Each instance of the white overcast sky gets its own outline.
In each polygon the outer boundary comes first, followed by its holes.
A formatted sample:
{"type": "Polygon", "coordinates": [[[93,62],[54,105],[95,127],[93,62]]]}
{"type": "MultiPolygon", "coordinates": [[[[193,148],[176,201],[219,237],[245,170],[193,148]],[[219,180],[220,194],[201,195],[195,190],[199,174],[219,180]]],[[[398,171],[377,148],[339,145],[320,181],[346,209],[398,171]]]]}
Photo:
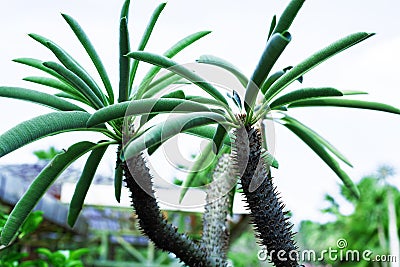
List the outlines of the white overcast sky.
{"type": "MultiPolygon", "coordinates": [[[[362,90],[371,93],[361,99],[381,101],[400,107],[399,65],[400,59],[400,2],[396,0],[332,0],[306,1],[290,30],[293,39],[276,65],[276,69],[296,64],[317,50],[348,34],[359,31],[376,32],[375,36],[331,59],[305,75],[303,85],[297,84],[294,88],[305,87],[330,86],[345,90],[362,90]]],[[[33,88],[39,88],[21,80],[23,77],[41,74],[30,68],[10,61],[16,57],[32,57],[44,60],[54,60],[53,56],[43,47],[28,37],[27,33],[38,33],[51,39],[67,50],[89,70],[93,68],[79,43],[61,16],[61,12],[71,15],[79,22],[91,39],[106,66],[114,86],[118,86],[118,19],[122,1],[87,0],[81,1],[59,1],[47,0],[25,1],[20,0],[8,1],[1,0],[0,17],[0,84],[33,88]]],[[[274,14],[279,15],[289,1],[270,0],[266,1],[196,1],[170,0],[161,16],[148,45],[147,51],[162,53],[178,40],[191,33],[202,30],[213,30],[211,34],[179,54],[175,59],[182,63],[192,62],[201,54],[213,54],[228,60],[250,75],[264,47],[271,19],[274,14]]],[[[335,108],[294,109],[291,114],[316,130],[338,147],[353,163],[354,169],[345,168],[356,182],[364,175],[372,173],[382,164],[393,165],[400,174],[399,142],[400,130],[400,116],[379,112],[363,111],[335,108]]],[[[319,219],[319,209],[324,208],[323,195],[327,193],[336,195],[340,181],[328,167],[305,145],[285,129],[276,125],[276,155],[280,164],[280,170],[273,173],[286,204],[293,212],[295,220],[306,219],[319,219]]],[[[0,99],[0,134],[19,122],[50,111],[49,109],[15,100],[0,99]]],[[[35,161],[31,151],[47,148],[51,145],[65,149],[84,134],[79,133],[58,136],[29,145],[0,159],[0,164],[31,162],[35,161]]],[[[153,9],[158,5],[161,1],[132,0],[129,24],[132,48],[136,47],[153,9]]],[[[105,169],[110,171],[115,160],[110,157],[105,169]]],[[[390,181],[399,185],[399,174],[390,181]]],[[[142,64],[140,75],[149,66],[142,64]]]]}

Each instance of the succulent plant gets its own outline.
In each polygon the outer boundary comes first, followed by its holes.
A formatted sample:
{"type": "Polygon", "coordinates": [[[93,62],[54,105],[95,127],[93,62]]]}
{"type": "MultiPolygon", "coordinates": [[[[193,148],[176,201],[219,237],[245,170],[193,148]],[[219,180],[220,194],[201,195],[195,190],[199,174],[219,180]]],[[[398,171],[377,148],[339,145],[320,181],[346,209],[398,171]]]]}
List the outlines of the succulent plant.
{"type": "MultiPolygon", "coordinates": [[[[264,122],[271,119],[286,127],[308,145],[338,176],[354,195],[358,197],[358,190],[349,177],[340,167],[338,160],[352,166],[344,156],[319,134],[289,115],[291,108],[322,106],[332,106],[375,110],[400,114],[399,108],[380,103],[346,98],[349,94],[359,94],[328,87],[312,88],[301,88],[284,94],[285,89],[294,82],[301,81],[306,73],[331,57],[374,35],[362,32],[351,34],[318,51],[293,67],[282,67],[279,71],[271,73],[275,63],[291,40],[289,29],[305,0],[292,0],[278,20],[273,17],[265,49],[251,77],[247,78],[237,67],[223,59],[209,55],[200,57],[197,63],[214,65],[232,73],[242,85],[246,93],[241,96],[233,90],[230,100],[217,88],[202,77],[171,59],[184,48],[207,35],[210,31],[203,31],[187,36],[161,55],[144,51],[157,20],[166,4],[160,4],[155,10],[136,51],[131,51],[128,27],[128,13],[130,1],[126,0],[121,11],[120,22],[119,90],[117,102],[109,78],[97,52],[78,23],[68,15],[63,16],[90,57],[103,84],[99,85],[89,73],[62,48],[47,38],[34,34],[29,36],[50,50],[58,59],[59,63],[27,58],[14,60],[43,71],[53,77],[29,77],[25,80],[57,89],[61,92],[54,95],[23,88],[0,86],[0,96],[24,100],[47,106],[57,111],[20,123],[0,136],[0,157],[5,155],[29,143],[51,135],[73,131],[92,131],[104,134],[104,140],[91,141],[81,140],[55,157],[41,172],[15,207],[7,221],[1,235],[2,244],[7,245],[13,240],[21,225],[48,188],[67,167],[86,153],[90,153],[74,193],[69,210],[68,223],[73,226],[83,206],[85,198],[97,168],[106,151],[112,146],[117,146],[117,155],[115,177],[115,197],[119,202],[124,175],[128,187],[132,193],[132,202],[143,231],[159,248],[172,252],[186,264],[192,266],[226,266],[226,209],[231,207],[232,199],[216,192],[219,186],[225,191],[233,192],[238,181],[246,198],[258,236],[272,256],[271,260],[277,266],[298,266],[297,259],[283,260],[274,253],[282,251],[289,257],[296,247],[283,203],[272,180],[271,167],[277,167],[277,162],[268,151],[264,122]],[[224,177],[233,188],[229,191],[223,181],[208,193],[208,197],[217,199],[215,203],[208,203],[204,217],[205,232],[202,241],[196,242],[182,234],[161,215],[153,190],[152,177],[143,154],[145,150],[150,155],[169,139],[180,133],[192,134],[210,140],[213,144],[207,148],[220,162],[214,173],[214,180],[224,177]],[[208,97],[188,95],[184,90],[166,91],[167,86],[180,82],[191,83],[203,90],[208,97]],[[154,65],[134,90],[136,73],[140,60],[154,65]],[[173,114],[179,115],[154,124],[152,118],[160,114],[173,114]],[[232,148],[228,161],[222,154],[225,147],[232,148]],[[213,233],[219,235],[218,246],[209,238],[213,233]],[[156,76],[162,68],[168,69],[169,73],[160,77],[156,76]],[[222,200],[226,207],[219,211],[216,206],[222,200]],[[71,103],[70,99],[76,100],[78,104],[71,103]]],[[[195,163],[196,169],[184,183],[190,185],[198,176],[198,172],[205,163],[203,156],[195,163]]]]}

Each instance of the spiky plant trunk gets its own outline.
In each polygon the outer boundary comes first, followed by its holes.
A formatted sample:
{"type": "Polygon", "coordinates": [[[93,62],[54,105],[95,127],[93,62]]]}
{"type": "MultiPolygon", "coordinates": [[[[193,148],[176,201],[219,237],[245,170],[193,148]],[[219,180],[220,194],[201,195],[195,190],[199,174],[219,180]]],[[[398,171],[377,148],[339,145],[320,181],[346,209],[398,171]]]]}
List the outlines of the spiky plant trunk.
{"type": "Polygon", "coordinates": [[[299,266],[297,260],[297,247],[293,239],[293,234],[291,230],[293,226],[288,220],[287,213],[283,211],[284,205],[281,201],[276,189],[272,182],[271,172],[262,157],[261,136],[259,130],[252,127],[243,127],[236,130],[234,145],[232,149],[232,159],[236,166],[236,170],[239,174],[244,194],[251,212],[252,219],[261,242],[266,248],[271,261],[278,267],[290,267],[299,266]]]}
{"type": "Polygon", "coordinates": [[[224,153],[219,160],[213,174],[213,179],[212,183],[208,184],[206,190],[206,201],[205,210],[203,216],[203,232],[201,242],[209,253],[211,257],[220,258],[226,262],[227,252],[229,248],[229,227],[227,221],[228,213],[232,204],[230,194],[231,190],[236,184],[236,178],[235,174],[230,167],[230,156],[224,153]]]}
{"type": "Polygon", "coordinates": [[[140,153],[121,164],[124,170],[125,180],[127,186],[131,192],[132,203],[139,220],[139,224],[142,230],[154,243],[158,248],[168,252],[172,252],[186,264],[193,267],[212,267],[226,266],[224,260],[210,256],[210,253],[200,244],[196,243],[184,234],[178,233],[176,227],[168,223],[161,213],[154,194],[151,175],[144,159],[140,153]]]}

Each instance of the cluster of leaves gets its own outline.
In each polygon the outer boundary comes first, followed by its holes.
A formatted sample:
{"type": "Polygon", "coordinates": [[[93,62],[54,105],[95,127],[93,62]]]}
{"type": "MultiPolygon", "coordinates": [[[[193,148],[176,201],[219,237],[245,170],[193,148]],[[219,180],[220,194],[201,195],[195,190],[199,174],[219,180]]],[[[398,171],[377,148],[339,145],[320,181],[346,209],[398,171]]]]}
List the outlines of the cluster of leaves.
{"type": "MultiPolygon", "coordinates": [[[[144,114],[155,114],[169,112],[179,106],[178,112],[195,112],[208,113],[209,108],[195,101],[187,100],[185,95],[180,92],[167,95],[159,99],[150,98],[170,84],[182,79],[174,76],[168,75],[155,79],[161,68],[155,67],[151,68],[134,93],[133,83],[139,61],[125,56],[130,50],[127,25],[130,0],[125,2],[121,12],[120,31],[120,77],[118,103],[115,104],[114,92],[109,78],[99,56],[85,33],[78,23],[70,16],[63,14],[64,18],[91,59],[103,83],[103,89],[82,66],[63,49],[53,41],[36,34],[28,34],[31,38],[48,48],[57,58],[59,62],[52,62],[29,58],[21,58],[14,61],[43,71],[52,77],[28,77],[23,80],[44,85],[61,91],[53,95],[24,88],[4,86],[0,87],[0,96],[18,99],[32,102],[49,107],[57,111],[48,114],[42,115],[21,123],[0,136],[0,157],[5,155],[25,145],[47,136],[74,131],[87,131],[103,133],[108,140],[101,140],[97,142],[83,141],[76,143],[68,149],[57,154],[49,164],[42,171],[16,206],[6,224],[5,229],[2,234],[2,244],[8,244],[15,237],[16,231],[48,188],[69,165],[85,154],[90,153],[72,199],[69,210],[68,223],[73,226],[82,208],[85,197],[97,168],[103,156],[110,145],[120,145],[123,137],[123,119],[128,111],[129,118],[144,114]],[[80,106],[72,103],[69,99],[79,102],[80,106]],[[93,109],[97,111],[92,114],[88,113],[93,109]],[[129,105],[135,107],[128,110],[129,105]]],[[[164,53],[164,58],[171,58],[188,46],[210,33],[209,31],[201,31],[183,38],[164,53]]],[[[138,46],[139,52],[145,48],[157,20],[165,6],[163,2],[155,10],[138,46]]],[[[139,129],[135,129],[135,137],[138,139],[157,134],[153,127],[146,128],[146,120],[139,129]]],[[[115,174],[115,195],[119,202],[122,183],[122,170],[118,165],[115,174]]],[[[211,113],[211,117],[223,117],[211,113]]]]}
{"type": "Polygon", "coordinates": [[[34,151],[34,155],[40,160],[48,161],[53,159],[56,155],[60,154],[62,152],[59,150],[57,150],[53,147],[51,147],[47,150],[42,150],[34,151]]]}
{"type": "MultiPolygon", "coordinates": [[[[89,249],[85,248],[74,250],[61,250],[53,252],[46,248],[37,248],[36,253],[43,257],[35,260],[22,260],[30,255],[26,252],[21,252],[19,248],[20,243],[28,240],[29,236],[37,230],[43,220],[43,211],[35,211],[30,214],[18,231],[17,237],[12,244],[0,251],[0,265],[6,267],[15,267],[13,266],[27,267],[84,267],[81,257],[89,252],[89,249]]],[[[9,216],[5,214],[1,214],[0,225],[0,230],[1,232],[9,216]]]]}
{"type": "MultiPolygon", "coordinates": [[[[29,215],[21,226],[18,230],[16,236],[15,242],[18,242],[17,241],[25,238],[37,230],[37,229],[42,222],[43,220],[43,212],[41,211],[36,211],[29,214],[29,215]]],[[[2,232],[7,221],[9,217],[9,215],[2,213],[0,215],[0,231],[2,232]]]]}

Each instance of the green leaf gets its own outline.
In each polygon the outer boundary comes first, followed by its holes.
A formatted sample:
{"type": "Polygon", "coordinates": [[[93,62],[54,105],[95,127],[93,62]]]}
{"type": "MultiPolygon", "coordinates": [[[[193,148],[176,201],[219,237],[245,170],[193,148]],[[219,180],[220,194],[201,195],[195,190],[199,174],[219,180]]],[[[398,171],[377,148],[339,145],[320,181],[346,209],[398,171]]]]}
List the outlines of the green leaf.
{"type": "Polygon", "coordinates": [[[105,96],[97,84],[91,76],[67,53],[60,47],[51,41],[50,41],[46,43],[47,46],[54,54],[66,68],[72,72],[82,80],[94,93],[102,102],[103,104],[107,104],[107,100],[105,96]]]}
{"type": "Polygon", "coordinates": [[[263,149],[263,154],[261,156],[267,165],[273,167],[277,169],[279,168],[279,164],[275,157],[270,153],[266,150],[263,149]]]}
{"type": "Polygon", "coordinates": [[[172,72],[170,73],[169,73],[158,80],[149,85],[148,90],[143,94],[142,98],[148,98],[152,97],[164,89],[165,89],[170,85],[178,82],[184,79],[180,76],[172,72]],[[165,79],[164,78],[164,77],[169,77],[165,79]]]}
{"type": "Polygon", "coordinates": [[[209,124],[216,123],[222,123],[225,121],[225,117],[221,115],[215,113],[209,112],[199,112],[197,113],[193,113],[185,114],[169,119],[162,123],[156,125],[135,139],[129,142],[124,149],[124,155],[126,159],[131,157],[150,147],[164,142],[173,136],[183,132],[189,129],[209,124]]]}
{"type": "Polygon", "coordinates": [[[71,17],[65,14],[62,14],[63,17],[69,25],[90,57],[99,74],[106,89],[109,99],[109,104],[114,103],[114,96],[112,86],[104,66],[101,60],[89,39],[78,23],[71,17]]]}
{"type": "Polygon", "coordinates": [[[59,74],[69,82],[85,96],[93,106],[94,108],[98,109],[102,107],[104,107],[104,105],[88,85],[80,78],[74,73],[63,66],[57,63],[53,62],[44,62],[43,65],[55,71],[59,74]]]}
{"type": "Polygon", "coordinates": [[[86,123],[90,116],[90,114],[82,111],[62,111],[42,115],[21,123],[0,135],[0,157],[1,157],[31,142],[35,141],[41,138],[68,130],[72,130],[86,127],[86,123]]]}
{"type": "Polygon", "coordinates": [[[287,72],[280,78],[266,91],[265,98],[268,103],[274,96],[275,96],[290,84],[297,79],[313,68],[317,66],[326,60],[335,55],[364,40],[374,35],[363,32],[358,33],[352,34],[337,41],[317,52],[303,61],[287,72]]]}
{"type": "Polygon", "coordinates": [[[34,83],[46,86],[57,89],[69,94],[76,95],[82,95],[76,89],[70,86],[70,85],[59,80],[54,79],[45,77],[30,76],[28,77],[23,78],[24,81],[28,81],[34,83]]]}
{"type": "Polygon", "coordinates": [[[122,188],[123,174],[123,170],[121,166],[119,165],[118,164],[114,172],[114,192],[116,200],[120,203],[121,192],[122,188]]]}
{"type": "MultiPolygon", "coordinates": [[[[163,98],[170,98],[185,99],[185,95],[183,91],[181,90],[175,90],[177,91],[173,91],[162,96],[160,97],[163,98]]],[[[143,116],[141,116],[140,121],[140,127],[144,125],[147,122],[153,118],[158,114],[154,113],[151,113],[153,114],[148,113],[150,114],[146,114],[143,116]]]]}
{"type": "Polygon", "coordinates": [[[226,107],[220,102],[214,99],[211,99],[206,97],[191,95],[187,95],[186,94],[185,99],[202,104],[204,104],[216,106],[224,108],[226,107]]]}
{"type": "MultiPolygon", "coordinates": [[[[48,45],[50,43],[55,45],[56,44],[49,39],[40,35],[32,33],[31,33],[27,35],[30,37],[41,44],[47,48],[49,48],[48,45]]],[[[66,57],[70,58],[70,59],[75,62],[73,63],[81,67],[78,62],[73,59],[67,52],[63,50],[63,54],[64,53],[66,57]]]]}
{"type": "Polygon", "coordinates": [[[391,113],[396,114],[400,114],[400,109],[386,104],[375,102],[364,101],[360,100],[345,99],[339,98],[341,99],[331,98],[322,98],[320,99],[316,99],[304,100],[298,101],[293,103],[288,106],[289,108],[302,107],[330,106],[351,108],[366,109],[391,113]]]}
{"type": "Polygon", "coordinates": [[[219,152],[223,145],[223,142],[226,136],[227,136],[227,132],[228,132],[224,125],[219,124],[216,129],[215,133],[213,137],[213,145],[214,143],[213,150],[214,154],[218,155],[219,152]]]}
{"type": "Polygon", "coordinates": [[[248,83],[248,78],[235,66],[231,63],[223,59],[216,56],[210,55],[203,55],[195,62],[217,66],[226,70],[232,73],[239,81],[243,86],[244,87],[246,87],[248,83]]]}
{"type": "Polygon", "coordinates": [[[276,26],[272,34],[277,33],[282,33],[288,30],[294,20],[296,16],[303,4],[304,4],[305,0],[292,0],[286,8],[280,17],[276,26]]]}
{"type": "Polygon", "coordinates": [[[70,260],[78,260],[84,255],[88,254],[90,251],[90,249],[88,248],[81,248],[74,250],[70,251],[69,261],[70,260]]]}
{"type": "Polygon", "coordinates": [[[50,258],[52,254],[52,253],[49,249],[45,248],[39,248],[35,251],[39,254],[41,254],[45,256],[49,259],[50,259],[50,258]]]}
{"type": "MultiPolygon", "coordinates": [[[[205,138],[211,140],[212,140],[215,134],[216,130],[216,128],[212,126],[210,126],[204,125],[206,126],[201,126],[199,127],[186,130],[184,133],[193,135],[198,137],[205,138]]],[[[229,146],[231,145],[230,137],[228,134],[224,139],[224,145],[229,146]]]]}
{"type": "Polygon", "coordinates": [[[60,92],[60,93],[53,94],[58,97],[65,98],[77,101],[87,105],[90,107],[91,107],[91,105],[88,100],[82,97],[78,97],[74,95],[69,94],[64,92],[60,92]]]}
{"type": "Polygon", "coordinates": [[[327,97],[339,96],[343,96],[342,92],[334,88],[328,87],[324,87],[320,88],[304,88],[293,91],[282,96],[278,98],[270,104],[270,108],[272,109],[276,107],[283,106],[293,103],[293,102],[305,100],[316,98],[327,97]]]}
{"type": "Polygon", "coordinates": [[[277,81],[281,76],[285,74],[285,72],[287,71],[281,70],[274,73],[267,78],[261,86],[260,91],[261,89],[262,94],[266,94],[265,93],[275,81],[277,81]]]}
{"type": "Polygon", "coordinates": [[[361,91],[355,90],[343,90],[341,91],[343,95],[355,95],[368,94],[368,92],[361,91]]]}
{"type": "Polygon", "coordinates": [[[99,124],[110,121],[127,116],[136,115],[155,113],[185,112],[194,112],[209,111],[210,109],[206,106],[197,103],[192,101],[179,99],[165,99],[162,98],[158,99],[150,99],[134,100],[116,104],[105,107],[95,112],[89,119],[87,123],[87,127],[92,127],[99,124]]]}
{"type": "Polygon", "coordinates": [[[120,20],[125,17],[126,17],[127,21],[129,16],[130,0],[125,0],[123,5],[121,9],[120,20]]]}
{"type": "Polygon", "coordinates": [[[122,102],[127,100],[129,96],[129,84],[130,62],[130,58],[125,55],[130,52],[129,35],[127,24],[127,18],[123,17],[120,21],[120,32],[119,47],[120,51],[119,56],[119,94],[118,102],[122,102]]]}
{"type": "MultiPolygon", "coordinates": [[[[202,31],[195,33],[188,36],[179,41],[165,52],[163,56],[167,58],[171,58],[187,47],[189,46],[196,41],[209,34],[211,32],[209,31],[202,31]]],[[[160,66],[154,66],[146,74],[138,88],[136,98],[140,98],[149,88],[148,87],[149,85],[157,74],[161,69],[160,66]]],[[[138,60],[140,59],[135,59],[138,60]]]]}
{"type": "Polygon", "coordinates": [[[42,222],[44,218],[43,217],[43,211],[36,211],[31,213],[30,213],[25,221],[21,227],[21,233],[19,237],[19,238],[23,238],[28,235],[36,231],[36,230],[42,222]]]}
{"type": "Polygon", "coordinates": [[[285,117],[281,120],[283,120],[291,124],[305,132],[310,136],[312,137],[315,142],[317,142],[323,147],[327,149],[331,152],[337,157],[349,166],[353,167],[349,160],[339,151],[329,142],[313,130],[300,122],[292,117],[285,115],[285,117]]]}
{"type": "Polygon", "coordinates": [[[260,58],[259,62],[254,71],[249,82],[246,87],[245,99],[244,106],[245,104],[245,109],[248,115],[253,110],[256,99],[261,86],[265,80],[268,76],[272,68],[279,57],[285,48],[291,40],[291,35],[287,32],[282,33],[284,34],[278,33],[274,34],[268,42],[264,51],[260,58]]]}
{"type": "MultiPolygon", "coordinates": [[[[137,51],[142,51],[144,50],[153,31],[155,25],[161,13],[165,7],[167,3],[161,3],[154,11],[146,28],[141,40],[137,49],[137,51]]],[[[135,60],[134,59],[130,72],[130,79],[129,88],[132,88],[133,83],[139,63],[141,61],[135,60]]]]}
{"type": "Polygon", "coordinates": [[[228,105],[227,101],[223,96],[216,88],[199,76],[188,69],[182,66],[166,57],[146,52],[130,52],[127,56],[164,68],[181,76],[185,78],[198,86],[212,96],[217,100],[226,105],[228,105]]]}
{"type": "Polygon", "coordinates": [[[92,149],[96,145],[93,143],[84,141],[73,145],[65,152],[56,156],[39,174],[22,197],[18,202],[11,213],[7,221],[1,234],[1,241],[3,245],[8,245],[12,240],[19,229],[35,206],[51,185],[62,172],[73,162],[81,156],[92,149]]]}
{"type": "Polygon", "coordinates": [[[172,91],[160,97],[163,98],[170,98],[185,99],[185,94],[183,90],[174,90],[176,91],[172,91]]]}
{"type": "Polygon", "coordinates": [[[318,141],[314,140],[312,136],[307,132],[293,124],[289,123],[282,124],[295,134],[301,139],[321,158],[336,174],[342,181],[344,184],[352,193],[356,198],[359,198],[359,192],[356,186],[346,172],[342,170],[337,162],[325,149],[318,141]]]}
{"type": "Polygon", "coordinates": [[[209,142],[204,148],[202,152],[198,155],[191,169],[183,183],[179,198],[179,203],[181,203],[188,190],[192,185],[196,178],[199,172],[205,168],[206,166],[210,165],[216,156],[216,155],[213,151],[213,142],[209,142]]]}
{"type": "Polygon", "coordinates": [[[57,110],[66,111],[85,111],[82,108],[58,97],[45,93],[28,89],[16,87],[6,87],[0,86],[0,97],[6,97],[21,100],[23,100],[46,106],[57,110]]]}
{"type": "Polygon", "coordinates": [[[19,59],[15,59],[12,61],[18,63],[22,64],[38,69],[47,73],[63,82],[72,86],[66,79],[53,70],[44,66],[43,64],[44,62],[40,60],[31,58],[17,58],[19,59]]]}
{"type": "Polygon", "coordinates": [[[71,201],[69,206],[68,217],[68,223],[70,227],[73,227],[83,207],[85,198],[92,182],[99,164],[105,153],[109,145],[102,145],[99,143],[100,146],[92,150],[92,151],[87,160],[81,175],[77,184],[71,201]]]}
{"type": "Polygon", "coordinates": [[[267,38],[268,40],[271,36],[276,26],[277,21],[276,16],[277,15],[274,15],[270,25],[269,33],[268,34],[268,38],[267,38]]]}

